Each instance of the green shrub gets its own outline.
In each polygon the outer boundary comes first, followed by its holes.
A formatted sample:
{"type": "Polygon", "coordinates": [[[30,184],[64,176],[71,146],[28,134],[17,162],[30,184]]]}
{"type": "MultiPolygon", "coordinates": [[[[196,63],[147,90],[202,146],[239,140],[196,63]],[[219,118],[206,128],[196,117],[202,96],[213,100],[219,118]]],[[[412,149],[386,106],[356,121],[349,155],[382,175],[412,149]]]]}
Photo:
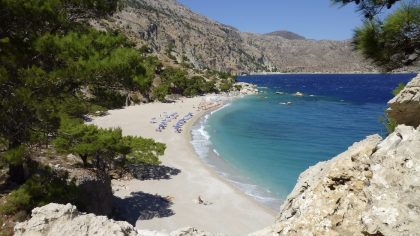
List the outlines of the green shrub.
{"type": "Polygon", "coordinates": [[[387,119],[386,127],[388,134],[390,134],[394,132],[396,127],[398,126],[398,124],[394,119],[390,118],[387,119]]]}
{"type": "Polygon", "coordinates": [[[393,95],[395,96],[399,94],[401,90],[402,91],[405,87],[405,84],[401,83],[399,83],[399,84],[392,92],[393,95]]]}
{"type": "Polygon", "coordinates": [[[219,86],[220,91],[224,92],[228,92],[231,88],[232,87],[232,83],[228,81],[223,81],[225,82],[222,82],[219,86]]]}
{"type": "Polygon", "coordinates": [[[18,165],[24,162],[24,160],[28,157],[29,153],[27,149],[24,145],[21,145],[15,148],[11,149],[10,149],[1,155],[8,164],[17,165],[18,165]]]}
{"type": "Polygon", "coordinates": [[[68,177],[66,174],[60,175],[48,169],[42,169],[39,173],[34,175],[18,188],[11,193],[7,198],[5,204],[0,207],[0,211],[2,214],[11,215],[23,210],[28,213],[35,207],[42,206],[52,202],[65,204],[70,203],[74,204],[82,209],[86,208],[84,207],[79,199],[79,190],[74,182],[67,182],[68,177]]]}
{"type": "Polygon", "coordinates": [[[165,102],[165,98],[169,93],[169,86],[165,84],[162,84],[157,87],[153,89],[153,97],[158,100],[163,102],[164,100],[165,102]]]}
{"type": "Polygon", "coordinates": [[[379,118],[379,121],[384,125],[386,129],[388,134],[389,134],[393,133],[395,129],[398,125],[398,123],[393,119],[389,117],[388,116],[385,111],[385,114],[379,118]]]}

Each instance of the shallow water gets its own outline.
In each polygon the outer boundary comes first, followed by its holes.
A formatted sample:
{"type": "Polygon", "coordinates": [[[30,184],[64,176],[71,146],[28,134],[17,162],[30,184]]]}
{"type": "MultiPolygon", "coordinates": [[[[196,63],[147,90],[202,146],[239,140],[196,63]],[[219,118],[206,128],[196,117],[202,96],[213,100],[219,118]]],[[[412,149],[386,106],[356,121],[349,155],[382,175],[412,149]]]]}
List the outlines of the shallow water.
{"type": "Polygon", "coordinates": [[[275,210],[292,190],[300,173],[317,162],[327,160],[344,151],[353,143],[375,133],[385,135],[386,131],[380,119],[384,112],[388,100],[392,98],[391,92],[400,82],[407,83],[415,74],[383,75],[379,74],[359,75],[305,75],[279,75],[238,77],[238,81],[251,82],[260,86],[263,93],[236,100],[229,105],[205,117],[195,124],[192,131],[194,149],[203,160],[242,191],[275,210]],[[305,96],[293,96],[297,91],[302,92],[305,96]]]}

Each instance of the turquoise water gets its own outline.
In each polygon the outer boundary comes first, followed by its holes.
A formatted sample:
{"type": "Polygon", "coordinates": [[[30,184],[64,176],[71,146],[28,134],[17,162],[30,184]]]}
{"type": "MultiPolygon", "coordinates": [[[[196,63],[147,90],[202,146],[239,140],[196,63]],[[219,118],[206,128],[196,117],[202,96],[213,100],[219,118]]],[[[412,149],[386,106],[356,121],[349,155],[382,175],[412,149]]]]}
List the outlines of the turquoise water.
{"type": "Polygon", "coordinates": [[[401,82],[405,83],[415,76],[413,73],[403,75],[288,75],[239,77],[238,81],[253,82],[260,86],[261,94],[235,100],[231,104],[204,118],[194,126],[192,132],[194,149],[206,163],[214,167],[217,172],[243,191],[269,206],[276,209],[292,190],[300,173],[320,161],[327,160],[344,151],[353,143],[371,134],[378,133],[385,136],[386,130],[379,120],[386,108],[386,103],[392,96],[390,92],[401,82]],[[301,97],[292,95],[298,91],[305,94],[301,97]]]}

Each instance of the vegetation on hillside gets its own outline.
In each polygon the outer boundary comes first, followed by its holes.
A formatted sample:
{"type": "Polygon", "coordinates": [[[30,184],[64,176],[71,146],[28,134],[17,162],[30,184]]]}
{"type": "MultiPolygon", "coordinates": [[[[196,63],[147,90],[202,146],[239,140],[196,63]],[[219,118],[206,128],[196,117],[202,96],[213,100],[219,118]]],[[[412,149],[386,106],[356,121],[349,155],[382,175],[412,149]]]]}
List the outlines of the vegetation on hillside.
{"type": "Polygon", "coordinates": [[[165,101],[165,97],[170,94],[176,94],[184,96],[189,97],[206,94],[209,93],[226,92],[232,89],[234,81],[233,77],[229,73],[220,72],[209,70],[203,75],[197,75],[189,77],[188,73],[184,70],[179,68],[167,68],[160,73],[160,77],[161,81],[160,85],[153,89],[154,98],[161,101],[165,101]]]}
{"type": "MultiPolygon", "coordinates": [[[[0,198],[0,210],[3,215],[24,212],[28,213],[32,208],[54,200],[56,202],[71,202],[83,208],[78,202],[76,186],[67,180],[67,176],[57,176],[57,173],[38,167],[27,175],[27,166],[31,163],[36,149],[56,149],[61,155],[71,153],[79,157],[84,167],[100,170],[123,167],[127,164],[159,164],[159,158],[165,151],[165,145],[154,140],[131,136],[123,136],[121,129],[103,129],[83,123],[93,114],[102,114],[108,109],[119,108],[125,105],[129,99],[140,102],[139,94],[147,99],[154,98],[164,101],[167,94],[179,94],[185,96],[192,96],[219,91],[217,84],[214,80],[218,76],[196,76],[182,68],[165,68],[156,56],[151,56],[147,46],[138,48],[124,35],[115,31],[100,31],[93,28],[87,23],[89,19],[106,17],[121,7],[120,0],[0,0],[0,165],[8,168],[8,179],[5,183],[15,189],[7,198],[0,198]]],[[[0,221],[6,220],[0,217],[0,221]]]]}
{"type": "Polygon", "coordinates": [[[52,201],[59,202],[71,202],[77,205],[77,187],[64,176],[57,176],[57,173],[38,167],[27,175],[24,166],[29,166],[35,149],[56,147],[60,152],[77,154],[86,166],[104,170],[129,163],[159,164],[158,157],[164,154],[165,145],[149,139],[123,135],[120,129],[100,129],[94,126],[82,124],[90,114],[125,105],[127,94],[134,92],[149,93],[158,69],[162,66],[156,58],[145,55],[139,50],[123,35],[117,32],[101,32],[92,28],[86,22],[91,17],[103,17],[118,9],[119,0],[0,0],[0,162],[8,167],[8,185],[16,188],[2,203],[0,209],[2,215],[29,212],[32,208],[52,201]]]}

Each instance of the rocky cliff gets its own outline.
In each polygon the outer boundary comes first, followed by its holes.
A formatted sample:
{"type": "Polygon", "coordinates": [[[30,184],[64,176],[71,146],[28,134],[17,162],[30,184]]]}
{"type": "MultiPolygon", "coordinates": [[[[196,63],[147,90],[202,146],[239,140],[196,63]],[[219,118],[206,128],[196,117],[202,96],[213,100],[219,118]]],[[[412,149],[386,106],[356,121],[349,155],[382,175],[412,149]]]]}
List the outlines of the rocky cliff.
{"type": "Polygon", "coordinates": [[[182,63],[198,69],[208,68],[236,73],[264,71],[297,72],[339,72],[372,71],[372,67],[362,60],[361,56],[352,51],[351,43],[347,41],[310,40],[293,37],[286,37],[284,33],[276,33],[264,35],[251,33],[244,33],[234,28],[209,19],[193,12],[175,0],[129,0],[126,7],[111,18],[100,23],[101,27],[108,27],[122,31],[140,45],[147,44],[162,60],[169,59],[176,63],[182,63]]]}
{"type": "Polygon", "coordinates": [[[416,127],[420,125],[420,74],[417,77],[410,81],[400,93],[391,100],[390,100],[388,104],[390,108],[387,110],[388,116],[394,120],[399,124],[404,124],[416,127]]]}
{"type": "Polygon", "coordinates": [[[369,136],[364,140],[353,145],[347,151],[328,161],[319,163],[302,173],[295,188],[281,207],[280,213],[274,225],[252,235],[416,235],[420,230],[420,167],[420,128],[416,129],[412,127],[402,125],[397,127],[396,131],[383,140],[377,135],[369,136]]]}
{"type": "MultiPolygon", "coordinates": [[[[111,179],[107,173],[103,171],[83,168],[79,167],[81,160],[74,155],[60,156],[57,158],[50,158],[46,151],[42,151],[40,155],[33,155],[32,160],[37,163],[37,166],[48,166],[54,172],[62,176],[66,176],[68,182],[73,182],[80,192],[78,199],[81,205],[83,205],[85,211],[99,215],[111,215],[113,210],[113,201],[114,197],[111,185],[111,179]]],[[[31,174],[36,174],[37,168],[30,170],[31,174]]]]}

